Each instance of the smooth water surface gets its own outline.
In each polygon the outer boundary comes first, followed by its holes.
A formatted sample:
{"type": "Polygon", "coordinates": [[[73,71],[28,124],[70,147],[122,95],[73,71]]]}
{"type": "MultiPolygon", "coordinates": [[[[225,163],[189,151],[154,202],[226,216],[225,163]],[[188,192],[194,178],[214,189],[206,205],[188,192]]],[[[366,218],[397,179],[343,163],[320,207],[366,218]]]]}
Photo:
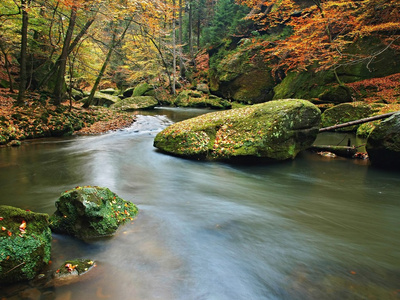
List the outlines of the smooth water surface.
{"type": "MultiPolygon", "coordinates": [[[[68,286],[30,285],[29,290],[40,290],[40,299],[164,299],[200,299],[400,299],[400,173],[372,169],[365,161],[323,157],[307,152],[300,154],[295,160],[274,164],[233,165],[225,163],[191,161],[159,153],[152,145],[156,134],[171,123],[205,112],[191,109],[158,109],[151,113],[138,116],[137,122],[127,129],[102,135],[29,141],[18,148],[0,148],[0,203],[51,214],[55,209],[54,204],[61,192],[81,185],[95,185],[107,187],[124,199],[131,201],[139,207],[139,215],[133,222],[123,226],[114,237],[87,242],[80,241],[59,234],[53,234],[52,265],[54,271],[66,259],[87,258],[97,261],[97,268],[82,277],[82,281],[68,286]]],[[[20,291],[27,286],[2,288],[0,296],[23,300],[20,291]]]]}

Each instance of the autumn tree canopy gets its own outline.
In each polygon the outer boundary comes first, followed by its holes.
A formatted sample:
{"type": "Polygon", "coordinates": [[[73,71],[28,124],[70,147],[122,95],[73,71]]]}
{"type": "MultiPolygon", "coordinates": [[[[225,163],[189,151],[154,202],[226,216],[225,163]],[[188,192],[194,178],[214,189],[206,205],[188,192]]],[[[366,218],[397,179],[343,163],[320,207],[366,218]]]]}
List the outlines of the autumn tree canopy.
{"type": "Polygon", "coordinates": [[[259,31],[273,34],[281,31],[285,27],[287,35],[277,35],[277,39],[268,39],[260,42],[268,59],[275,59],[276,63],[275,68],[283,68],[286,72],[290,70],[301,71],[312,65],[318,65],[317,70],[335,69],[344,64],[358,63],[364,60],[372,60],[382,52],[391,47],[398,47],[400,34],[400,2],[395,0],[348,0],[344,1],[320,0],[301,1],[289,0],[238,0],[238,2],[251,7],[252,11],[248,18],[253,20],[259,25],[259,31]],[[381,39],[382,47],[376,52],[360,55],[347,51],[349,45],[372,35],[381,39]]]}

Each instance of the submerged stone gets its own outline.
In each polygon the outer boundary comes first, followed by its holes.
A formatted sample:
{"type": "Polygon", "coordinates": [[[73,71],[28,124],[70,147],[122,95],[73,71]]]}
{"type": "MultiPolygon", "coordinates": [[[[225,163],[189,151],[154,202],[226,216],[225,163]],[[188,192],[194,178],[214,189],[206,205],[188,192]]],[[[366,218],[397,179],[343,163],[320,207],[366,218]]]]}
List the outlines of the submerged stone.
{"type": "Polygon", "coordinates": [[[47,214],[36,213],[9,206],[0,205],[0,284],[6,284],[33,279],[49,263],[51,247],[51,232],[49,226],[47,214]]]}
{"type": "Polygon", "coordinates": [[[87,239],[113,235],[121,224],[133,219],[136,215],[138,211],[136,206],[132,203],[124,200],[111,191],[107,188],[92,186],[80,187],[64,192],[56,202],[56,211],[50,218],[50,228],[55,232],[68,234],[83,239],[87,239]]]}
{"type": "Polygon", "coordinates": [[[268,102],[242,108],[210,113],[194,118],[173,124],[162,131],[155,137],[154,146],[164,152],[184,157],[200,159],[221,160],[237,158],[266,158],[274,160],[283,160],[296,157],[297,153],[311,146],[315,139],[319,129],[320,117],[320,111],[316,106],[305,100],[288,99],[268,102]]]}
{"type": "Polygon", "coordinates": [[[57,269],[53,275],[53,280],[52,284],[55,286],[59,286],[68,285],[76,282],[81,281],[82,277],[81,276],[92,270],[96,265],[95,261],[88,259],[78,259],[74,260],[70,260],[66,261],[57,269]]]}

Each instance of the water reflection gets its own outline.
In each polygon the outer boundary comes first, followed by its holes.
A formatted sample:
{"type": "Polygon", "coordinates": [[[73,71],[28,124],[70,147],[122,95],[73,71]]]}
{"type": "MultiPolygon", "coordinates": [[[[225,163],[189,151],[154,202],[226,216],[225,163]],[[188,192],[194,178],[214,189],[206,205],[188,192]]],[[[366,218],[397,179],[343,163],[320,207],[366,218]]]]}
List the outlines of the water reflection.
{"type": "MultiPolygon", "coordinates": [[[[125,199],[136,203],[140,210],[139,217],[132,223],[121,228],[113,238],[88,242],[77,241],[63,235],[54,235],[52,261],[55,268],[67,258],[89,258],[98,261],[97,269],[85,281],[69,286],[38,287],[41,293],[51,299],[249,299],[399,299],[400,259],[400,209],[398,203],[400,187],[398,174],[372,169],[353,160],[341,159],[330,160],[310,153],[302,153],[296,160],[270,165],[242,165],[184,160],[157,152],[151,145],[155,134],[173,121],[199,114],[197,110],[158,110],[143,116],[129,129],[103,135],[56,140],[40,140],[28,143],[17,149],[0,148],[0,202],[48,213],[54,212],[54,203],[61,191],[80,185],[90,184],[108,187],[125,199]]],[[[9,291],[1,290],[0,296],[11,295],[9,291]]],[[[23,298],[16,292],[15,297],[23,298]]]]}

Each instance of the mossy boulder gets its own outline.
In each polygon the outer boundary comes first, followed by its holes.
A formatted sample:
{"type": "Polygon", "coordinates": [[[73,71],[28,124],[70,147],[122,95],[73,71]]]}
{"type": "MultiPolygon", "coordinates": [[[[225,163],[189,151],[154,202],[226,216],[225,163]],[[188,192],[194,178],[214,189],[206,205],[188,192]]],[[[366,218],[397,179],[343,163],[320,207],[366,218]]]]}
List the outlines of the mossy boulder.
{"type": "Polygon", "coordinates": [[[400,166],[400,113],[397,113],[389,118],[377,124],[369,136],[367,140],[367,144],[366,148],[372,165],[380,167],[392,168],[398,170],[400,166]]]}
{"type": "Polygon", "coordinates": [[[129,97],[142,96],[155,96],[154,86],[147,83],[141,83],[134,87],[127,88],[123,93],[123,96],[127,98],[129,97]]]}
{"type": "Polygon", "coordinates": [[[113,235],[121,224],[133,219],[138,211],[136,206],[132,203],[124,200],[108,189],[103,187],[88,186],[76,188],[62,193],[60,197],[55,203],[57,210],[50,218],[50,228],[55,232],[68,234],[83,239],[87,239],[113,235]]]}
{"type": "MultiPolygon", "coordinates": [[[[108,107],[114,104],[120,100],[118,96],[111,95],[99,92],[95,92],[94,97],[92,103],[92,105],[97,106],[103,106],[108,107]]],[[[87,96],[80,101],[85,103],[88,98],[87,96]]]]}
{"type": "Polygon", "coordinates": [[[141,109],[149,109],[154,108],[157,104],[158,106],[158,102],[154,97],[150,96],[131,96],[133,97],[126,98],[121,100],[114,104],[112,108],[115,109],[125,111],[131,111],[141,109]]]}
{"type": "Polygon", "coordinates": [[[201,91],[187,90],[183,90],[176,98],[174,102],[174,106],[185,107],[209,108],[222,109],[227,109],[231,107],[231,103],[228,101],[219,97],[212,95],[205,94],[201,91]]]}
{"type": "Polygon", "coordinates": [[[49,263],[51,247],[51,232],[48,220],[49,216],[46,214],[32,212],[9,206],[0,205],[0,284],[8,284],[32,279],[42,271],[45,266],[49,263]]]}
{"type": "MultiPolygon", "coordinates": [[[[337,105],[324,111],[322,114],[321,126],[322,128],[353,121],[372,116],[378,109],[372,105],[362,102],[353,102],[349,103],[345,103],[337,105]]],[[[344,132],[353,131],[357,131],[358,125],[351,126],[338,129],[336,130],[341,131],[346,131],[344,132]]]]}
{"type": "Polygon", "coordinates": [[[242,108],[210,113],[194,118],[173,124],[162,131],[155,137],[154,146],[166,153],[189,158],[216,160],[224,160],[246,158],[264,158],[272,160],[283,160],[295,157],[298,152],[311,146],[315,139],[319,129],[320,119],[320,110],[314,105],[308,101],[302,100],[289,99],[268,102],[242,108]]]}

